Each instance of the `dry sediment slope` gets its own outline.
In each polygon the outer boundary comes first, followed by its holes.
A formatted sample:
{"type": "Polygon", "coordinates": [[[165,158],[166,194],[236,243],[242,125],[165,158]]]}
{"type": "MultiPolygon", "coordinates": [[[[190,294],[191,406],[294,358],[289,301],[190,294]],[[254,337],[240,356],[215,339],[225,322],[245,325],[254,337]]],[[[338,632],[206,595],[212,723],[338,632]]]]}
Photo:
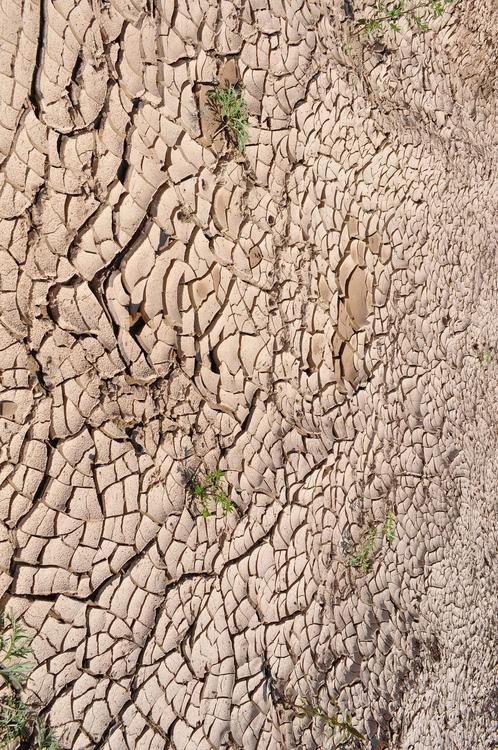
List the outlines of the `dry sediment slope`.
{"type": "Polygon", "coordinates": [[[493,744],[493,592],[497,459],[497,37],[498,10],[493,0],[462,0],[422,37],[403,28],[392,51],[367,49],[355,40],[343,51],[346,29],[342,5],[324,0],[3,0],[0,131],[2,161],[0,251],[2,607],[17,611],[34,636],[36,665],[29,682],[29,698],[48,715],[65,748],[207,750],[211,748],[333,748],[335,742],[319,720],[302,721],[275,699],[275,687],[330,712],[333,699],[350,710],[372,748],[481,750],[493,744]],[[206,93],[217,79],[242,82],[251,115],[250,143],[243,158],[228,149],[206,108],[206,93]],[[185,470],[200,465],[202,470],[224,469],[235,512],[203,519],[185,491],[185,470]],[[395,542],[378,544],[367,575],[347,565],[348,552],[361,543],[368,523],[382,524],[390,511],[395,517],[395,542]]]}

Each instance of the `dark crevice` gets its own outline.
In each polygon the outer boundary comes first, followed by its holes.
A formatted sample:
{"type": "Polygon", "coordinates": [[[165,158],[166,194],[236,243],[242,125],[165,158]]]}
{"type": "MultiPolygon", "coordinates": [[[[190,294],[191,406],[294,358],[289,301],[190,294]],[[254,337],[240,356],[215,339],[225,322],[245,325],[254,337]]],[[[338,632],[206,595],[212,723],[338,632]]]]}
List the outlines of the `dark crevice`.
{"type": "Polygon", "coordinates": [[[118,168],[117,173],[117,178],[124,186],[125,182],[125,179],[129,166],[126,160],[126,159],[123,158],[118,168]]]}
{"type": "Polygon", "coordinates": [[[160,231],[160,235],[159,240],[158,247],[156,252],[160,252],[163,247],[168,239],[168,235],[161,227],[160,231]]]}
{"type": "Polygon", "coordinates": [[[32,104],[35,115],[39,120],[40,107],[39,103],[40,97],[38,90],[38,85],[41,69],[41,64],[43,51],[45,44],[45,28],[46,24],[44,0],[40,0],[40,8],[39,23],[38,40],[35,63],[32,76],[31,87],[29,98],[32,104]]]}
{"type": "Polygon", "coordinates": [[[130,326],[129,331],[134,338],[139,337],[147,322],[141,316],[130,326]]]}
{"type": "Polygon", "coordinates": [[[32,359],[37,366],[33,372],[40,386],[46,394],[48,393],[50,388],[45,379],[42,366],[37,357],[37,353],[33,350],[27,346],[27,350],[32,359]]]}
{"type": "Polygon", "coordinates": [[[220,375],[220,372],[218,360],[214,351],[209,349],[208,353],[208,357],[210,364],[210,368],[215,374],[220,375]]]}
{"type": "Polygon", "coordinates": [[[78,83],[78,79],[81,68],[83,61],[82,57],[78,54],[74,64],[73,69],[71,74],[71,78],[72,82],[77,83],[78,83]]]}
{"type": "Polygon", "coordinates": [[[130,442],[136,453],[140,455],[144,453],[144,449],[142,445],[138,442],[136,438],[135,433],[136,428],[132,427],[124,428],[130,442]]]}

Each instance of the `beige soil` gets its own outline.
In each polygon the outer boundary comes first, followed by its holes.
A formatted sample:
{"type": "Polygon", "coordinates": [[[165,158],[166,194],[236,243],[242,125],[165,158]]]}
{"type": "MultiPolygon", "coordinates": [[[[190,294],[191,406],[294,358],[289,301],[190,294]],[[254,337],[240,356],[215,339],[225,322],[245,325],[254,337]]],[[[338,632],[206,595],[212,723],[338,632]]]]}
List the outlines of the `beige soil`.
{"type": "Polygon", "coordinates": [[[320,720],[304,721],[272,699],[273,686],[331,712],[333,699],[353,714],[353,724],[369,738],[364,747],[412,750],[476,750],[493,747],[496,532],[498,313],[497,297],[498,197],[497,39],[498,9],[495,0],[460,0],[421,37],[404,28],[375,51],[349,35],[341,2],[326,0],[3,0],[0,67],[0,204],[1,532],[2,608],[15,610],[34,637],[35,662],[26,697],[50,719],[64,748],[111,750],[280,750],[336,747],[320,720]],[[244,158],[229,148],[207,109],[206,93],[218,79],[243,83],[250,113],[250,141],[244,158]],[[186,470],[223,468],[235,512],[201,519],[185,488],[186,470]],[[395,515],[395,543],[378,542],[367,575],[348,566],[348,551],[358,545],[369,522],[381,524],[389,511],[395,515]]]}

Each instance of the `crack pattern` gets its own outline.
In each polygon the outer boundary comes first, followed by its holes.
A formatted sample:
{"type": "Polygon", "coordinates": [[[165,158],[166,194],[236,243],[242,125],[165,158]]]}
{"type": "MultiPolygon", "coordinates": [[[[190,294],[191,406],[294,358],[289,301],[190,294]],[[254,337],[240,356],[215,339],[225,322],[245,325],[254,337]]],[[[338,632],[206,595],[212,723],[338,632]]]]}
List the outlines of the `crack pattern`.
{"type": "Polygon", "coordinates": [[[2,606],[14,609],[34,638],[36,665],[28,684],[29,699],[48,716],[63,749],[154,750],[335,748],[334,739],[319,721],[300,720],[274,698],[289,692],[320,705],[348,708],[372,748],[492,748],[492,584],[494,487],[497,465],[496,358],[484,362],[482,352],[496,352],[497,141],[496,90],[490,76],[498,49],[490,31],[498,19],[492,0],[465,0],[425,38],[403,32],[397,51],[376,51],[349,41],[342,3],[335,0],[63,0],[3,2],[2,9],[11,27],[9,42],[2,35],[0,134],[0,314],[1,378],[0,529],[2,606]],[[218,83],[242,84],[250,115],[250,139],[244,157],[230,151],[207,105],[207,91],[218,83]],[[184,470],[200,464],[224,470],[236,511],[201,519],[186,491],[184,470]],[[360,543],[366,522],[382,523],[389,511],[395,515],[396,543],[378,548],[366,575],[347,566],[347,545],[360,543]]]}

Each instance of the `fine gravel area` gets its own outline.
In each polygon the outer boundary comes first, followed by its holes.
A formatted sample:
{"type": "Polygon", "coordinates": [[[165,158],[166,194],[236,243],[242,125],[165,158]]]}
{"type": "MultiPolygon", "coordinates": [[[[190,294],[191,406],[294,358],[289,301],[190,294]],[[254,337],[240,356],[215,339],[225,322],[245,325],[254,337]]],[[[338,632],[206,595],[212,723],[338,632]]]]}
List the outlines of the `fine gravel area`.
{"type": "MultiPolygon", "coordinates": [[[[59,750],[497,750],[498,217],[498,3],[494,0],[448,2],[423,34],[401,16],[398,27],[366,36],[360,19],[379,12],[371,0],[0,0],[0,610],[14,614],[32,640],[31,668],[22,699],[53,728],[59,750]],[[237,132],[219,93],[239,106],[237,132]]],[[[54,747],[23,741],[8,748],[54,747]]],[[[0,740],[4,712],[0,680],[0,740]]]]}

